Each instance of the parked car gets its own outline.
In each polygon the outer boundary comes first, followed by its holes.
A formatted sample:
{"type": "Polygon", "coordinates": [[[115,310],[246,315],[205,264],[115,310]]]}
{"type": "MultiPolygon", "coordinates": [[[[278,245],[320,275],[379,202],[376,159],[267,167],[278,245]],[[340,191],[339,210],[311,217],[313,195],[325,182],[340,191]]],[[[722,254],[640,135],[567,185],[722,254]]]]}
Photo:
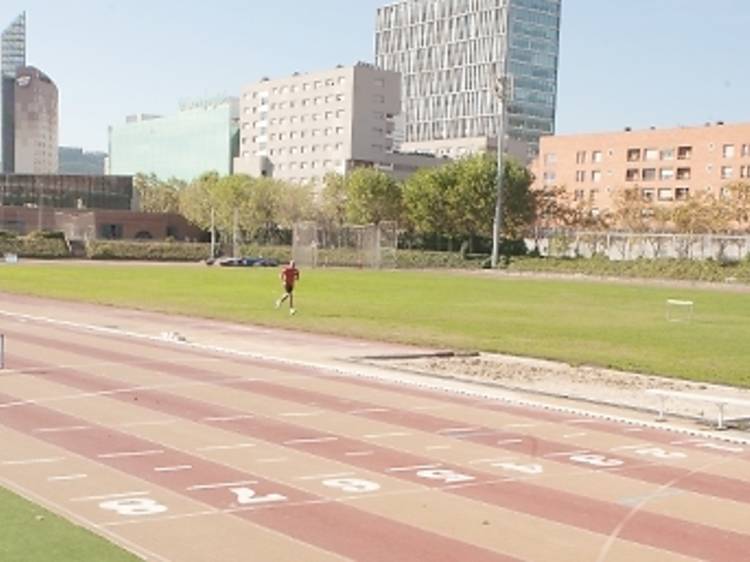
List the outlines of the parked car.
{"type": "Polygon", "coordinates": [[[206,260],[206,265],[212,265],[216,263],[221,266],[226,267],[275,267],[279,265],[278,260],[272,258],[254,257],[241,257],[237,258],[223,258],[216,260],[206,260]]]}

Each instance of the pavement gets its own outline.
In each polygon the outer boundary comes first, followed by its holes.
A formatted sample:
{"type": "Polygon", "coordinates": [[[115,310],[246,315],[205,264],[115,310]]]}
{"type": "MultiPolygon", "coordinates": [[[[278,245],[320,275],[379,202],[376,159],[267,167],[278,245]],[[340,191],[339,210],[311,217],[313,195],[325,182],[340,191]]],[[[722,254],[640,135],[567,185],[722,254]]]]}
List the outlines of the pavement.
{"type": "Polygon", "coordinates": [[[656,423],[652,412],[478,383],[471,378],[409,372],[380,362],[362,363],[361,356],[430,355],[434,350],[84,304],[2,295],[0,330],[6,337],[5,369],[0,373],[0,483],[124,546],[145,560],[203,562],[318,560],[397,561],[532,561],[537,562],[746,560],[750,547],[750,441],[743,432],[718,432],[682,418],[656,423]]]}

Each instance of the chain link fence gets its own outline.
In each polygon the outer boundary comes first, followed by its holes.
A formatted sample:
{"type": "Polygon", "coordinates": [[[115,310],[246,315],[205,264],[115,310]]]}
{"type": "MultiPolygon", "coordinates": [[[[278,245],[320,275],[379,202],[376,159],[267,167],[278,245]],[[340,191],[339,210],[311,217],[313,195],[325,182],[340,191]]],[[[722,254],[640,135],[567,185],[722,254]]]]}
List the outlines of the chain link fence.
{"type": "Polygon", "coordinates": [[[396,222],[382,222],[376,225],[344,225],[339,227],[322,225],[315,222],[301,222],[294,225],[292,251],[293,259],[302,267],[356,267],[376,269],[396,269],[398,232],[396,222]]]}

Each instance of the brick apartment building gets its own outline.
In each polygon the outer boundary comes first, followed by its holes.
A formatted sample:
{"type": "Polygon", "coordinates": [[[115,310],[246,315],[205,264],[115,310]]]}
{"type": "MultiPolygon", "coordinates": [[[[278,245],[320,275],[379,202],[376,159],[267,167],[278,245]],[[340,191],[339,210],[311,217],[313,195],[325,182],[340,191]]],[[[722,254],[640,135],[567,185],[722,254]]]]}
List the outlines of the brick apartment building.
{"type": "Polygon", "coordinates": [[[750,181],[750,123],[728,124],[717,122],[695,127],[682,127],[667,129],[630,130],[626,128],[623,132],[550,136],[541,138],[539,157],[531,164],[536,177],[534,189],[542,189],[557,186],[564,188],[570,200],[587,203],[595,215],[615,210],[618,194],[629,187],[638,189],[643,199],[667,206],[675,205],[697,195],[708,194],[719,197],[726,185],[738,181],[750,181]]]}

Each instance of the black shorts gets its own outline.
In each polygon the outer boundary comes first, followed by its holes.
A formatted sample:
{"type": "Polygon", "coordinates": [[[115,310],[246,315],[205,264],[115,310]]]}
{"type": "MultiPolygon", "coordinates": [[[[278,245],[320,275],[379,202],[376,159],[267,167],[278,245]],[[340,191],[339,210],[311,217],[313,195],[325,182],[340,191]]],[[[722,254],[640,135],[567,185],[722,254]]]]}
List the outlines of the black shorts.
{"type": "Polygon", "coordinates": [[[292,293],[294,289],[294,285],[285,284],[285,292],[288,294],[292,294],[292,293]]]}

